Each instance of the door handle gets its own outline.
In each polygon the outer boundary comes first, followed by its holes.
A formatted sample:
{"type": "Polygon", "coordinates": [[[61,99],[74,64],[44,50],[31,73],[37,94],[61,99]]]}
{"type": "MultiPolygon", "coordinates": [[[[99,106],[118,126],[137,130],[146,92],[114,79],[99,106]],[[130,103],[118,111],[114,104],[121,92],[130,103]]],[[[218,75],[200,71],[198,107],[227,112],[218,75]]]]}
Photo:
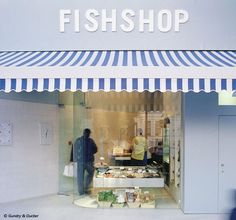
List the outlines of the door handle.
{"type": "Polygon", "coordinates": [[[221,169],[221,173],[224,173],[224,164],[222,163],[220,164],[222,171],[221,169]]]}

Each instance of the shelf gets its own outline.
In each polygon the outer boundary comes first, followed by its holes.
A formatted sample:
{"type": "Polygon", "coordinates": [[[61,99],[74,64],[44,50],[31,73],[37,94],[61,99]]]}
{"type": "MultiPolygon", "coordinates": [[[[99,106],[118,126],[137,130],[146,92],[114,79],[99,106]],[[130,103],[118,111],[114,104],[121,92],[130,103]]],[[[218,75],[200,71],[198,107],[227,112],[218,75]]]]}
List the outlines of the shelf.
{"type": "Polygon", "coordinates": [[[123,161],[124,160],[131,160],[131,157],[123,156],[125,157],[119,156],[118,157],[114,157],[116,161],[119,160],[123,161]]]}

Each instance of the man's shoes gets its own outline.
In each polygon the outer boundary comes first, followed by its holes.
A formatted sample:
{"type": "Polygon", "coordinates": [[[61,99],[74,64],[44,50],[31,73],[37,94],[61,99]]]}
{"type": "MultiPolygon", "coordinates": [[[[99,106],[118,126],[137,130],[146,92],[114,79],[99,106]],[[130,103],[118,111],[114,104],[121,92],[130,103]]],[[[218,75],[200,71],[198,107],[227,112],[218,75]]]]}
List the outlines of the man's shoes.
{"type": "Polygon", "coordinates": [[[90,195],[92,194],[91,190],[87,190],[86,192],[85,190],[85,194],[90,195]]]}

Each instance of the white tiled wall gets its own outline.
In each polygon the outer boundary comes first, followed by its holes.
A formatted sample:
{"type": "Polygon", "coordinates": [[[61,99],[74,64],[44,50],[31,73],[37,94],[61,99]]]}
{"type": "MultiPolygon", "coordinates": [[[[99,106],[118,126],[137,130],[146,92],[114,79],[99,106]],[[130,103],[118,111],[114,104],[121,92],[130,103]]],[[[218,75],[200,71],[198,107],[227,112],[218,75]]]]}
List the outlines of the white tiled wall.
{"type": "Polygon", "coordinates": [[[57,105],[44,104],[18,101],[4,100],[0,99],[0,121],[10,121],[12,124],[12,129],[13,133],[11,146],[0,146],[0,203],[43,195],[57,193],[58,191],[58,120],[58,109],[57,105]],[[53,140],[51,145],[40,145],[40,138],[39,123],[46,122],[52,125],[53,129],[53,140]]]}

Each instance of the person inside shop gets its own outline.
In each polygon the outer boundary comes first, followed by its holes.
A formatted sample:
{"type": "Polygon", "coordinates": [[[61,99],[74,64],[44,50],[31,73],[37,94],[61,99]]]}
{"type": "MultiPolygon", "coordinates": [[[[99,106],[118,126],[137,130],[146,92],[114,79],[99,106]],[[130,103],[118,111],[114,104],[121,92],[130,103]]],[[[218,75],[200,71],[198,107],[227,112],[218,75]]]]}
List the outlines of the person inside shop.
{"type": "Polygon", "coordinates": [[[77,163],[77,180],[79,195],[90,194],[91,192],[90,188],[89,188],[93,178],[94,172],[94,156],[97,152],[97,147],[93,139],[91,137],[90,139],[91,130],[87,128],[83,130],[83,136],[77,138],[74,144],[75,160],[77,163]]]}
{"type": "Polygon", "coordinates": [[[157,149],[156,147],[155,150],[152,155],[153,161],[154,161],[158,164],[161,165],[163,162],[163,143],[162,141],[158,141],[157,145],[157,149]]]}
{"type": "Polygon", "coordinates": [[[143,131],[140,127],[138,130],[138,135],[133,139],[132,144],[131,165],[134,166],[145,166],[147,163],[147,141],[145,137],[143,135],[143,131]]]}

